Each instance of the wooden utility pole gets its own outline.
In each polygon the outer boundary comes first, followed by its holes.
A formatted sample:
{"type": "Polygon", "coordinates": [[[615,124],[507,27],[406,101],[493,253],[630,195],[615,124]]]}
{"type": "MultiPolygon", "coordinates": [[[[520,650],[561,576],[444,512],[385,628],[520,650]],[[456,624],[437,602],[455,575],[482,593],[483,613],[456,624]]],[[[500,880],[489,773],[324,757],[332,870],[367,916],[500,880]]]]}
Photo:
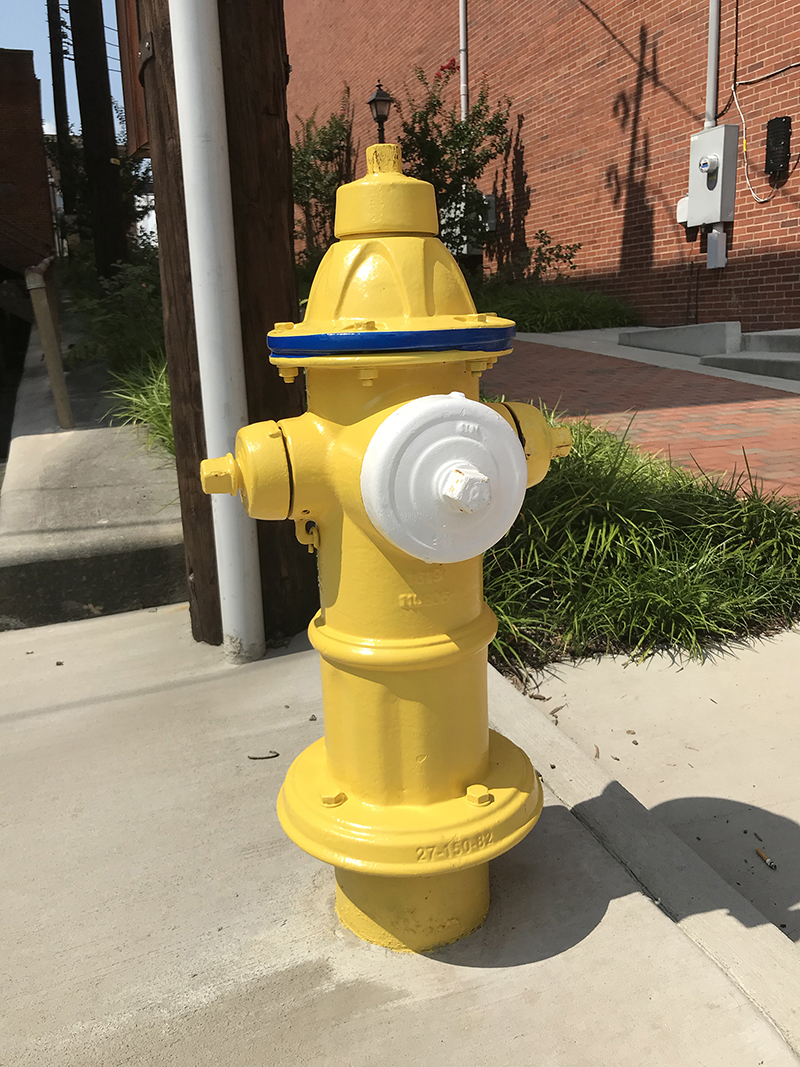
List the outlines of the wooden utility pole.
{"type": "Polygon", "coordinates": [[[168,0],[139,0],[138,12],[141,66],[154,185],[166,350],[169,380],[192,631],[195,640],[215,645],[223,642],[211,501],[200,489],[199,464],[207,455],[199,375],[176,100],[173,70],[168,0]]]}
{"type": "MultiPolygon", "coordinates": [[[[269,361],[266,334],[279,321],[297,321],[298,309],[294,256],[291,146],[286,107],[286,87],[289,72],[282,0],[261,0],[257,3],[219,0],[219,11],[239,289],[249,416],[253,422],[299,415],[306,409],[302,378],[287,386],[269,361]]],[[[304,629],[319,606],[319,599],[315,557],[296,541],[293,522],[258,524],[266,634],[268,642],[290,637],[304,629]]]]}
{"type": "MultiPolygon", "coordinates": [[[[294,269],[291,157],[285,98],[287,64],[281,0],[266,0],[258,5],[222,3],[220,14],[243,337],[250,420],[254,421],[298,415],[305,409],[302,384],[285,385],[268,361],[266,334],[276,321],[286,321],[297,316],[297,296],[294,269]]],[[[222,638],[210,502],[200,490],[199,463],[206,455],[202,415],[169,20],[169,0],[138,0],[138,26],[158,225],[166,346],[194,638],[218,645],[222,638]]],[[[295,539],[293,523],[258,523],[267,641],[273,645],[303,630],[319,605],[315,560],[295,539]]]]}
{"type": "Polygon", "coordinates": [[[106,53],[102,0],[70,0],[69,5],[74,60],[80,110],[84,163],[90,190],[96,266],[100,275],[109,276],[116,262],[127,260],[127,223],[123,200],[106,53]]]}
{"type": "Polygon", "coordinates": [[[59,161],[60,183],[64,213],[71,216],[75,211],[75,189],[69,128],[63,54],[63,30],[59,0],[47,0],[47,9],[56,133],[59,161]]]}

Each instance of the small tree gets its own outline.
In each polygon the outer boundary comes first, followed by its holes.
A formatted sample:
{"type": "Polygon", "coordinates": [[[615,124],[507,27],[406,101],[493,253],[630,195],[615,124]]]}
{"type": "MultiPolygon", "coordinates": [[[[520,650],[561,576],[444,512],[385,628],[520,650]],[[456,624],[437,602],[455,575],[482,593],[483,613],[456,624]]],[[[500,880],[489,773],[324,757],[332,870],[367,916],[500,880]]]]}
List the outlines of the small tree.
{"type": "MultiPolygon", "coordinates": [[[[60,218],[59,223],[63,238],[76,233],[83,241],[91,241],[94,235],[89,184],[84,165],[84,153],[82,136],[75,134],[71,126],[69,141],[60,149],[55,135],[44,135],[46,153],[61,174],[68,173],[68,182],[72,185],[75,200],[74,215],[60,218]]],[[[119,159],[122,193],[122,209],[127,228],[131,230],[152,210],[148,195],[152,190],[152,173],[149,159],[134,159],[121,151],[119,159]]],[[[123,146],[126,138],[123,110],[114,102],[118,120],[122,129],[121,139],[123,146]]]]}
{"type": "Polygon", "coordinates": [[[305,242],[305,257],[314,261],[332,244],[336,189],[341,185],[354,180],[353,109],[348,86],[342,96],[339,112],[331,114],[327,122],[319,127],[316,122],[316,110],[309,119],[299,120],[301,124],[292,149],[293,169],[293,198],[301,214],[298,229],[298,237],[305,242]]]}
{"type": "Polygon", "coordinates": [[[459,69],[456,60],[452,59],[438,69],[430,82],[421,68],[415,68],[415,77],[422,89],[421,99],[417,99],[407,90],[406,111],[401,107],[402,132],[398,140],[402,148],[405,172],[411,176],[430,182],[434,186],[439,211],[441,237],[453,253],[459,254],[469,247],[482,248],[486,239],[483,196],[478,189],[477,183],[489,163],[504,152],[509,141],[508,122],[510,99],[504,97],[493,110],[489,102],[489,89],[484,81],[465,119],[457,117],[455,105],[449,106],[445,99],[449,84],[459,69]]]}

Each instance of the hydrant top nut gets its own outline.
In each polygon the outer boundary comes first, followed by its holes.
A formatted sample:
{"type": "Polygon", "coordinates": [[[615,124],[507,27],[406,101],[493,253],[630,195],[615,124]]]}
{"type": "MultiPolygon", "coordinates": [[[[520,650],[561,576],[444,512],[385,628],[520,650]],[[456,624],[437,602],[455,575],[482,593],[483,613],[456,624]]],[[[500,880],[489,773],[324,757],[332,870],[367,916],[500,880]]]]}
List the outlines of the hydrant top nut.
{"type": "Polygon", "coordinates": [[[454,467],[447,473],[442,490],[442,497],[452,502],[460,512],[473,513],[487,507],[491,502],[492,496],[489,478],[475,467],[465,464],[454,467]]]}

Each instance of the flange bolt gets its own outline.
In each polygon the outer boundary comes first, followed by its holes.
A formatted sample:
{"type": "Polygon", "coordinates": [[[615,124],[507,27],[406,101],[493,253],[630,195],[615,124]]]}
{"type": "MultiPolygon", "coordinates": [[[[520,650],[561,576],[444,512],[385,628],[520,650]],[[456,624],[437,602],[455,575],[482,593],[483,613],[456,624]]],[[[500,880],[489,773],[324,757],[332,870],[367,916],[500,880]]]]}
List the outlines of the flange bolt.
{"type": "Polygon", "coordinates": [[[466,791],[467,800],[472,804],[479,806],[484,806],[493,802],[494,798],[493,794],[489,792],[488,788],[481,784],[475,784],[469,786],[466,791]]]}

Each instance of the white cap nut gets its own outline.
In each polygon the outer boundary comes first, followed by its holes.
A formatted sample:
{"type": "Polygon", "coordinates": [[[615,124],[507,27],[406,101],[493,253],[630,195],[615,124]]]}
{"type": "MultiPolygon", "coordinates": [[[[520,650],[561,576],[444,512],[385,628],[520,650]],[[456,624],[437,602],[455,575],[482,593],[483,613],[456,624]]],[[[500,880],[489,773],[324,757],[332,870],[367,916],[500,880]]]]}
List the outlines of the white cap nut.
{"type": "Polygon", "coordinates": [[[492,498],[490,482],[487,476],[471,465],[462,464],[451,469],[445,476],[441,493],[443,499],[452,502],[459,511],[467,513],[473,513],[487,507],[491,502],[492,498]]]}

